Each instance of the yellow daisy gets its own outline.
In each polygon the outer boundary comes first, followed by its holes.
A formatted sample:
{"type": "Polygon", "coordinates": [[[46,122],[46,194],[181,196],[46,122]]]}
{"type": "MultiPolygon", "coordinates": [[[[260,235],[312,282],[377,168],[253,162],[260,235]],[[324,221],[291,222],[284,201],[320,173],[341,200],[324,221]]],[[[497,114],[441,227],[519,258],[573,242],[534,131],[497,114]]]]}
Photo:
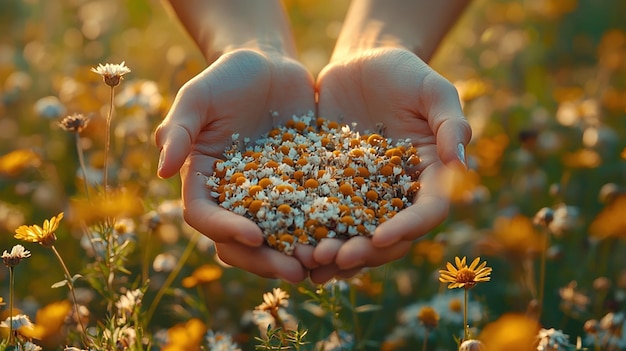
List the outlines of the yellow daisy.
{"type": "Polygon", "coordinates": [[[485,282],[490,280],[490,275],[492,271],[492,267],[486,267],[486,261],[479,265],[480,257],[477,257],[468,267],[466,263],[466,257],[461,258],[455,256],[456,267],[448,262],[446,266],[447,270],[440,270],[440,275],[439,280],[443,283],[450,283],[448,286],[449,289],[458,288],[463,288],[468,289],[473,287],[479,282],[485,282]]]}
{"type": "Polygon", "coordinates": [[[17,239],[29,242],[38,243],[47,247],[51,247],[55,243],[56,239],[55,233],[64,214],[62,211],[59,215],[53,217],[49,220],[45,220],[43,224],[43,228],[37,225],[28,226],[24,225],[21,226],[16,229],[14,237],[17,239]]]}

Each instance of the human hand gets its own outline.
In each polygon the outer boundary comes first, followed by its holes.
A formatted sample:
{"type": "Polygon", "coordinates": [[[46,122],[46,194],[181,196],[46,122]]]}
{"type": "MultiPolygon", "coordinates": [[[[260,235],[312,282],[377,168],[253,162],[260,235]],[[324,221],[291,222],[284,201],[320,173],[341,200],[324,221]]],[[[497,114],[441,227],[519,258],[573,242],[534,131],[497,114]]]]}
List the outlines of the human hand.
{"type": "Polygon", "coordinates": [[[191,226],[215,241],[218,255],[224,262],[267,278],[281,278],[288,281],[297,282],[307,278],[307,269],[315,265],[312,259],[312,248],[297,247],[293,258],[263,245],[263,234],[257,225],[250,220],[219,207],[212,198],[205,184],[205,178],[197,174],[212,174],[214,161],[223,157],[223,152],[232,142],[231,135],[236,133],[254,140],[277,124],[283,123],[294,114],[300,115],[315,109],[313,79],[304,67],[291,58],[274,53],[270,54],[254,50],[240,49],[225,54],[180,89],[168,114],[156,131],[156,143],[161,148],[158,175],[164,178],[170,177],[181,170],[183,209],[185,219],[191,226]],[[271,112],[277,112],[279,117],[273,117],[271,112]]]}
{"type": "Polygon", "coordinates": [[[359,268],[378,266],[402,257],[409,251],[412,241],[422,236],[442,222],[447,215],[449,204],[441,177],[447,165],[465,167],[464,147],[471,139],[471,128],[464,118],[456,88],[410,51],[397,48],[380,48],[363,51],[358,54],[332,62],[320,74],[316,87],[319,94],[318,113],[321,117],[338,120],[349,125],[355,121],[359,130],[375,131],[378,122],[385,124],[386,136],[395,139],[410,138],[418,150],[422,161],[414,171],[418,171],[421,188],[413,200],[413,204],[379,226],[371,238],[357,236],[345,241],[334,239],[323,239],[314,250],[313,257],[321,266],[311,271],[311,280],[321,283],[335,276],[346,276],[357,272],[359,268]]]}

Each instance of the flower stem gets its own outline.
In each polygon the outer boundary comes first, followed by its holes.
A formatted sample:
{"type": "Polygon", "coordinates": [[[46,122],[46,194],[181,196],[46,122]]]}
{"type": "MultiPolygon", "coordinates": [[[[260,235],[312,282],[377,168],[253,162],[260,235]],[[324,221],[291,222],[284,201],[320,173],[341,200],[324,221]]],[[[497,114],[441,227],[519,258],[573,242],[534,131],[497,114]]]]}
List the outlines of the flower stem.
{"type": "Polygon", "coordinates": [[[74,307],[76,315],[77,320],[79,324],[81,331],[81,337],[85,345],[91,345],[90,339],[87,335],[85,326],[83,325],[76,296],[71,274],[70,274],[68,269],[64,261],[54,245],[52,245],[51,248],[61,265],[63,269],[67,284],[69,289],[74,303],[74,307]]]}
{"type": "Polygon", "coordinates": [[[105,191],[105,198],[107,197],[108,179],[108,166],[110,147],[110,131],[111,123],[113,115],[114,89],[112,85],[110,91],[110,96],[109,109],[106,121],[105,136],[104,162],[103,179],[104,193],[105,191]]]}
{"type": "Polygon", "coordinates": [[[194,250],[200,234],[196,231],[189,241],[186,248],[178,262],[176,267],[171,271],[166,280],[161,287],[158,292],[151,304],[146,315],[146,326],[149,325],[152,318],[161,299],[169,287],[180,272],[186,263],[189,257],[194,250]]]}
{"type": "Polygon", "coordinates": [[[86,168],[84,160],[84,156],[82,148],[80,142],[80,135],[77,131],[75,134],[76,143],[76,147],[82,174],[83,176],[83,180],[85,193],[88,201],[90,201],[89,191],[89,187],[87,175],[86,168]]]}
{"type": "Polygon", "coordinates": [[[464,317],[464,321],[463,325],[464,329],[464,337],[463,341],[468,340],[468,324],[467,320],[468,310],[468,288],[464,288],[464,309],[463,313],[464,317]]]}
{"type": "Polygon", "coordinates": [[[147,241],[146,239],[145,245],[145,249],[143,261],[142,266],[142,281],[144,284],[148,281],[149,277],[150,253],[151,243],[151,239],[154,233],[154,229],[151,228],[148,232],[147,241]]]}
{"type": "Polygon", "coordinates": [[[425,328],[425,333],[423,342],[422,347],[422,351],[426,351],[427,350],[427,346],[429,333],[429,328],[425,328]]]}
{"type": "Polygon", "coordinates": [[[546,229],[543,232],[543,246],[541,255],[540,270],[539,275],[540,273],[538,288],[538,302],[539,304],[537,317],[540,321],[543,308],[543,304],[545,284],[546,264],[546,259],[549,242],[549,233],[546,229]]]}
{"type": "Polygon", "coordinates": [[[10,320],[9,325],[9,337],[8,344],[10,344],[12,340],[13,334],[13,300],[14,278],[14,267],[10,266],[9,269],[10,280],[9,295],[9,316],[10,320]]]}

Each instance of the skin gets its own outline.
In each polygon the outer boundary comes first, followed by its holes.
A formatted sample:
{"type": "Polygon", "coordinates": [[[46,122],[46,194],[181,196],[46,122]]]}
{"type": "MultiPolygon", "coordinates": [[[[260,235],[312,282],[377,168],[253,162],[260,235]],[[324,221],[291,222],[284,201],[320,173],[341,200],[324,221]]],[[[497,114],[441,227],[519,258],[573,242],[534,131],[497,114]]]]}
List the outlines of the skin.
{"type": "Polygon", "coordinates": [[[354,237],[349,240],[325,239],[315,248],[313,258],[323,266],[310,273],[313,282],[323,282],[335,276],[345,276],[361,268],[378,266],[403,257],[410,250],[411,242],[427,233],[443,221],[448,214],[449,204],[441,178],[447,167],[465,167],[464,147],[471,139],[471,129],[464,117],[456,90],[453,85],[424,62],[433,56],[438,44],[462,12],[468,1],[433,2],[426,0],[393,0],[386,2],[371,0],[356,0],[352,2],[329,64],[319,75],[316,86],[319,95],[318,114],[330,119],[338,119],[349,124],[355,121],[360,130],[374,130],[378,122],[386,126],[386,136],[396,139],[409,137],[417,148],[422,161],[417,170],[422,187],[413,201],[413,205],[378,227],[372,238],[354,237]]]}
{"type": "Polygon", "coordinates": [[[166,179],[180,171],[185,220],[192,226],[215,241],[218,254],[223,261],[261,276],[299,282],[309,277],[313,282],[322,283],[334,277],[350,277],[366,267],[378,266],[400,258],[408,252],[412,241],[425,234],[444,220],[448,212],[448,203],[441,182],[437,181],[446,167],[464,166],[464,147],[471,139],[471,131],[463,116],[456,91],[453,86],[425,63],[465,5],[466,1],[437,2],[400,0],[384,2],[372,0],[353,0],[330,63],[319,75],[317,82],[296,59],[295,48],[284,10],[279,1],[252,2],[245,0],[170,0],[173,10],[204,54],[209,66],[180,89],[170,111],[156,131],[156,141],[161,150],[158,175],[166,179]],[[318,115],[347,123],[356,122],[361,130],[374,130],[377,123],[385,123],[387,136],[394,138],[411,138],[423,159],[418,170],[422,187],[411,206],[378,227],[372,238],[356,237],[346,241],[325,238],[316,248],[305,245],[298,246],[291,257],[264,246],[261,231],[253,222],[223,209],[215,203],[197,173],[211,174],[213,163],[230,143],[233,132],[254,139],[295,114],[303,114],[315,109],[318,115]],[[272,117],[270,111],[278,112],[278,117],[272,117]]]}

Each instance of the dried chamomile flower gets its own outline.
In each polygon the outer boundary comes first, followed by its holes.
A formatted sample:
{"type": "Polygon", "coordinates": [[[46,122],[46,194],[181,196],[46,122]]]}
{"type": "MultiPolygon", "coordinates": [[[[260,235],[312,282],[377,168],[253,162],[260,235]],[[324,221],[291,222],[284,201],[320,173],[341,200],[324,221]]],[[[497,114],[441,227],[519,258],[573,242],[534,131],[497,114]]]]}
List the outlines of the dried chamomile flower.
{"type": "Polygon", "coordinates": [[[316,117],[311,113],[301,116],[295,116],[283,126],[277,127],[254,142],[239,139],[237,134],[232,136],[232,146],[225,151],[225,159],[216,161],[213,174],[206,177],[206,185],[220,206],[254,221],[261,229],[269,246],[291,255],[296,243],[315,245],[323,238],[348,238],[359,235],[370,236],[378,225],[388,220],[410,204],[420,186],[414,175],[407,172],[421,162],[417,151],[408,138],[393,142],[379,133],[361,134],[344,125],[316,117]]]}

